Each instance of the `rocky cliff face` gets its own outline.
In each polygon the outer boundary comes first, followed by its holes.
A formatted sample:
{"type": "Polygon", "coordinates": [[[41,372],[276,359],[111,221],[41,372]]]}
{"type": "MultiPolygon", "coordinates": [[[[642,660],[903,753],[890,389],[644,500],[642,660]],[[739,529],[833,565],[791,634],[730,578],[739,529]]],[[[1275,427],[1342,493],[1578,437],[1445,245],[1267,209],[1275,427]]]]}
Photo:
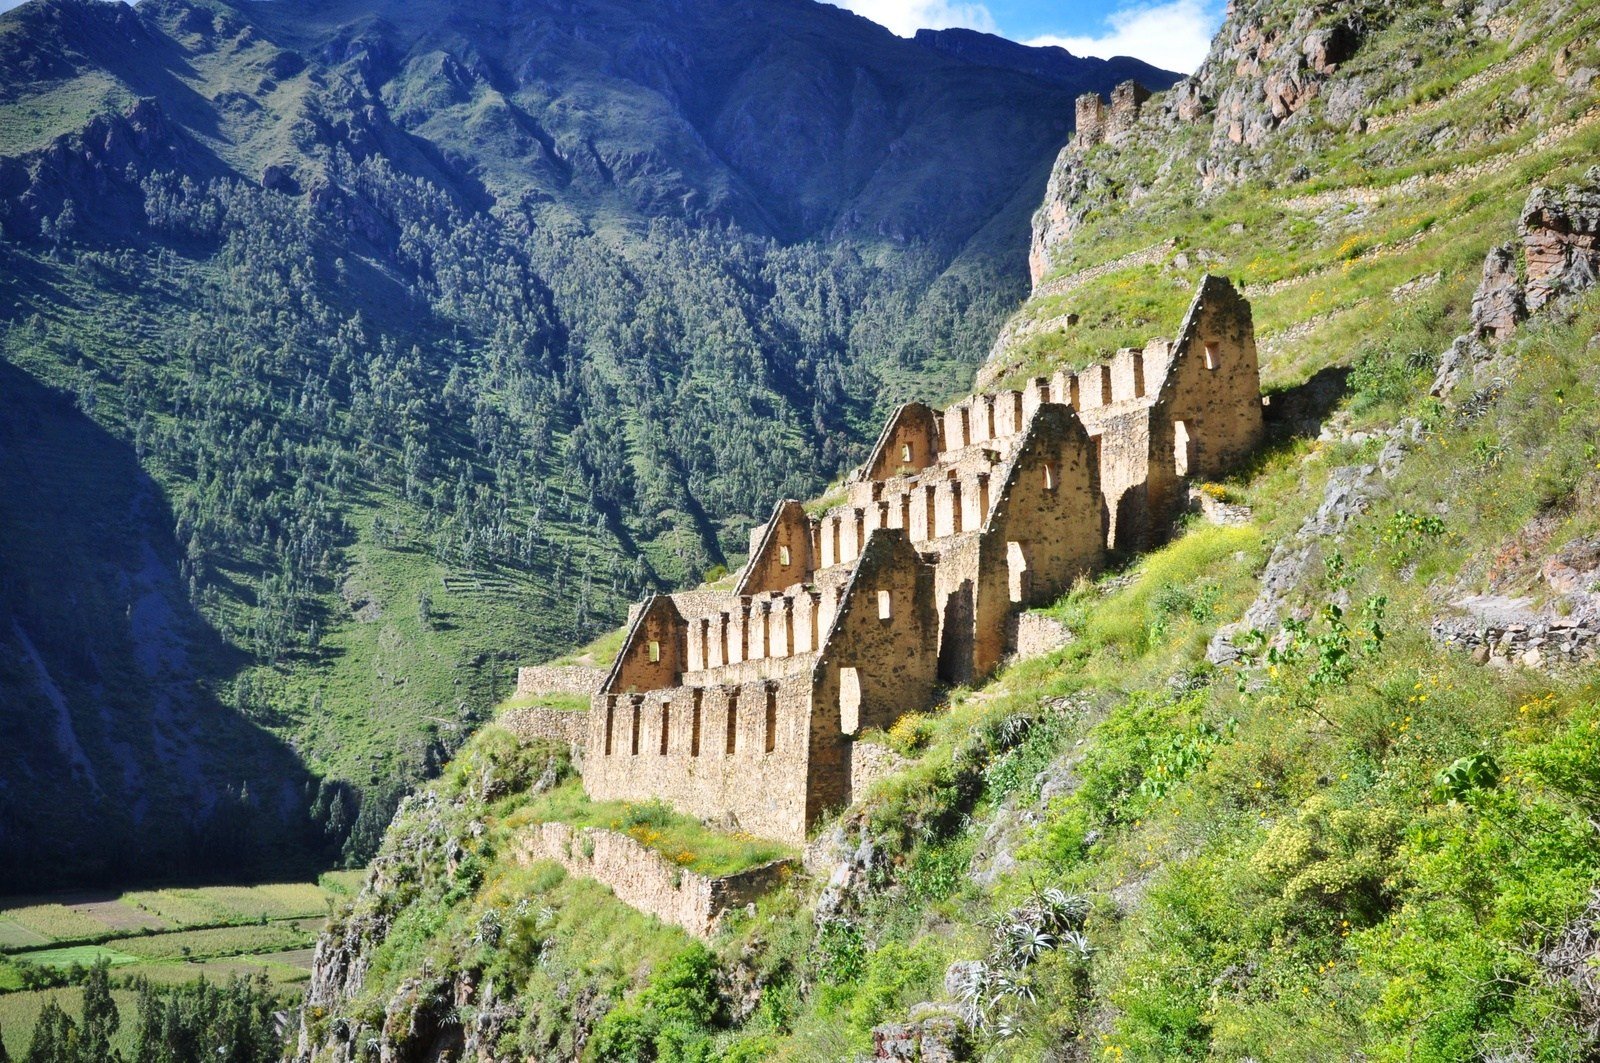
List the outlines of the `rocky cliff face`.
{"type": "Polygon", "coordinates": [[[1100,140],[1079,136],[1057,157],[1042,206],[1035,215],[1029,261],[1035,285],[1049,273],[1057,249],[1068,242],[1086,214],[1140,199],[1155,182],[1190,184],[1198,194],[1246,180],[1271,163],[1274,152],[1310,155],[1316,145],[1308,132],[1314,120],[1347,126],[1369,102],[1360,79],[1337,83],[1336,76],[1386,14],[1384,6],[1357,1],[1298,8],[1267,0],[1233,5],[1203,64],[1195,74],[1178,82],[1162,96],[1113,116],[1119,126],[1112,151],[1091,152],[1100,140]],[[1181,140],[1195,146],[1184,156],[1167,158],[1151,173],[1151,148],[1181,140]],[[1201,139],[1178,136],[1183,126],[1197,126],[1201,139]],[[1314,117],[1309,104],[1320,98],[1324,103],[1314,117]],[[1138,159],[1144,166],[1129,173],[1128,160],[1138,159]]]}
{"type": "MultiPolygon", "coordinates": [[[[390,942],[403,920],[440,912],[483,874],[486,803],[512,796],[534,797],[552,787],[567,766],[561,746],[503,741],[479,755],[469,754],[466,785],[428,787],[402,802],[358,897],[333,920],[318,942],[293,1056],[302,1063],[351,1063],[375,1058],[386,1063],[445,1060],[487,1062],[506,1058],[495,1049],[507,1025],[523,1015],[515,1004],[501,999],[494,976],[470,955],[453,956],[444,967],[427,960],[382,972],[377,986],[370,984],[375,962],[393,966],[395,954],[417,944],[390,942]]],[[[496,917],[483,919],[472,929],[470,946],[496,946],[506,931],[496,917]]],[[[598,1016],[577,1000],[568,1017],[572,1027],[567,1043],[581,1048],[584,1032],[598,1016]]],[[[519,918],[530,907],[525,900],[514,911],[519,918]]],[[[416,934],[409,926],[400,935],[416,934]]]]}
{"type": "MultiPolygon", "coordinates": [[[[1098,105],[1101,125],[1086,124],[1080,107],[1079,132],[1056,159],[1042,204],[1033,218],[1029,263],[1036,298],[1062,294],[1079,283],[1076,274],[1061,275],[1060,264],[1075,257],[1074,239],[1090,219],[1104,220],[1124,212],[1144,223],[1161,204],[1211,199],[1246,184],[1269,189],[1325,178],[1335,145],[1357,145],[1362,166],[1393,166],[1434,153],[1480,146],[1535,120],[1531,93],[1523,86],[1471,121],[1406,121],[1442,105],[1426,95],[1423,83],[1441,63],[1470,64],[1478,51],[1499,54],[1554,31],[1577,10],[1560,4],[1537,10],[1496,0],[1440,6],[1409,7],[1371,0],[1345,0],[1306,7],[1265,0],[1234,3],[1201,68],[1144,103],[1098,105]]],[[[1058,322],[1035,321],[1027,310],[999,338],[984,374],[987,380],[1003,375],[1022,343],[1058,322]]],[[[1555,56],[1551,66],[1569,92],[1586,93],[1597,78],[1572,44],[1555,56]]],[[[1492,66],[1479,60],[1477,80],[1510,73],[1523,60],[1492,66]]],[[[1471,90],[1476,82],[1471,77],[1457,91],[1471,90]]]]}

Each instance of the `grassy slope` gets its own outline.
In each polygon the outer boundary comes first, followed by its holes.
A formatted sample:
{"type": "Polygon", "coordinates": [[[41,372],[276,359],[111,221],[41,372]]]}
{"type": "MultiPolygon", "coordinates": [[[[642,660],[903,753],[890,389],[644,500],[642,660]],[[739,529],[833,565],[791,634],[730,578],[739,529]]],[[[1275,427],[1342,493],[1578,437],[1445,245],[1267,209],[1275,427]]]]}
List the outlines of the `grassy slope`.
{"type": "MultiPolygon", "coordinates": [[[[1461,331],[1484,250],[1509,237],[1529,185],[1570,177],[1595,156],[1596,126],[1576,119],[1589,108],[1548,73],[1553,51],[1570,40],[1593,66],[1592,19],[1574,18],[1520,46],[1427,50],[1421,8],[1367,46],[1349,68],[1395,88],[1385,127],[1361,137],[1326,134],[1311,180],[1274,191],[1275,178],[1199,201],[1176,187],[1094,220],[1056,269],[1062,276],[1179,235],[1187,251],[1251,286],[1269,387],[1293,388],[1327,366],[1355,367],[1344,413],[1358,430],[1418,417],[1422,434],[1378,501],[1328,553],[1343,559],[1298,594],[1311,613],[1307,636],[1243,686],[1203,661],[1208,637],[1250,603],[1265,556],[1315,508],[1333,468],[1373,461],[1380,443],[1279,439],[1223,487],[1253,509],[1245,528],[1193,527],[1122,577],[1077,589],[1055,607],[1081,638],[1047,659],[1025,662],[889,737],[916,760],[855,810],[890,860],[860,909],[818,928],[811,919],[818,883],[778,892],[714,943],[720,962],[765,990],[753,1013],[683,1015],[644,987],[601,1026],[600,1041],[614,1046],[619,1027],[646,1031],[644,1058],[837,1058],[868,1049],[872,1024],[903,1018],[913,1001],[943,999],[946,965],[975,958],[1017,968],[1020,985],[987,1008],[986,1058],[1169,1058],[1576,1059],[1582,1054],[1580,999],[1539,951],[1584,916],[1600,874],[1592,824],[1600,809],[1600,716],[1591,668],[1557,674],[1485,669],[1431,644],[1426,629],[1452,587],[1479,590],[1491,571],[1549,551],[1600,524],[1600,379],[1592,355],[1600,297],[1571,317],[1532,324],[1513,345],[1507,390],[1472,418],[1423,397],[1435,357],[1461,331]],[[1088,897],[1082,948],[1045,948],[1032,964],[991,940],[990,927],[1045,886],[1088,897]],[[988,866],[999,836],[1018,864],[982,885],[968,873],[988,866]],[[1531,86],[1528,115],[1508,122],[1497,103],[1523,84],[1531,86]],[[1391,60],[1401,46],[1424,53],[1404,84],[1391,60]],[[1361,603],[1384,600],[1380,638],[1361,603]],[[1442,149],[1418,150],[1445,128],[1442,149]]],[[[1081,309],[1085,324],[1025,348],[1018,370],[1088,360],[1176,321],[1197,271],[1170,264],[1115,273],[1022,312],[1043,317],[1081,309]]],[[[531,986],[518,996],[528,1014],[558,1021],[531,986]]]]}

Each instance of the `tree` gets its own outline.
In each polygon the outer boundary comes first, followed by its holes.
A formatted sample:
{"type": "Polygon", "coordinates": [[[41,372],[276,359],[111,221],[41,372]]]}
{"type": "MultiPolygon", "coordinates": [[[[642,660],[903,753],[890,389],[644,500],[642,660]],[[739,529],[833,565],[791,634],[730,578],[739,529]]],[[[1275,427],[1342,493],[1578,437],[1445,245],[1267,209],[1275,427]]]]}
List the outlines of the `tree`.
{"type": "Polygon", "coordinates": [[[52,995],[41,1009],[28,1050],[24,1058],[24,1063],[80,1063],[78,1028],[71,1018],[64,1012],[52,995]]]}
{"type": "Polygon", "coordinates": [[[111,1039],[120,1027],[120,1014],[111,993],[109,978],[109,962],[103,955],[89,970],[83,985],[83,1001],[79,1056],[86,1061],[121,1059],[111,1048],[111,1039]]]}

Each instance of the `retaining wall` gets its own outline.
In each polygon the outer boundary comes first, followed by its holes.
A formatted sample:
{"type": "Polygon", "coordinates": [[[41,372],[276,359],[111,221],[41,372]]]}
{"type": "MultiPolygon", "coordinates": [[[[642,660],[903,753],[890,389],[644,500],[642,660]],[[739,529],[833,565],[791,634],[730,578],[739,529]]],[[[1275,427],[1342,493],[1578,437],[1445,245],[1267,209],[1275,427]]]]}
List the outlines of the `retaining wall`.
{"type": "Polygon", "coordinates": [[[532,825],[517,844],[518,859],[525,864],[540,859],[557,861],[570,873],[590,878],[610,888],[617,899],[642,912],[702,938],[711,936],[722,913],[749,904],[787,876],[793,870],[793,861],[778,860],[735,875],[716,877],[702,875],[674,864],[655,850],[622,833],[596,828],[575,828],[563,822],[532,825]]]}

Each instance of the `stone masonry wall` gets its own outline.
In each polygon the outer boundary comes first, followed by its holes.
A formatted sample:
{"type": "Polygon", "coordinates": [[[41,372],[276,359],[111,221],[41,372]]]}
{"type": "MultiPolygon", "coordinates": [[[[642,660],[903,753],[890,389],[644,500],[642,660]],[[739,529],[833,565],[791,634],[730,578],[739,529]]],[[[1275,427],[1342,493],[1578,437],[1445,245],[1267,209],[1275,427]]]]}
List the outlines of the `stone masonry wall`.
{"type": "Polygon", "coordinates": [[[1106,120],[1106,140],[1115,143],[1123,139],[1135,129],[1144,103],[1151,97],[1150,91],[1135,81],[1130,80],[1118,84],[1112,92],[1106,120]]]}
{"type": "Polygon", "coordinates": [[[562,822],[532,825],[517,842],[517,857],[522,864],[548,859],[562,865],[569,873],[589,877],[609,887],[619,900],[664,922],[675,925],[700,938],[710,938],[722,913],[752,902],[793,871],[790,861],[775,861],[732,876],[708,877],[681,867],[626,834],[595,828],[576,829],[562,822]]]}
{"type": "Polygon", "coordinates": [[[594,800],[664,800],[688,815],[778,840],[803,844],[805,829],[805,798],[810,771],[807,755],[812,679],[810,671],[777,680],[729,686],[663,688],[635,695],[600,695],[591,711],[583,774],[584,789],[594,800]]]}
{"type": "Polygon", "coordinates": [[[858,566],[815,671],[808,732],[809,779],[804,827],[851,802],[849,742],[865,728],[889,728],[905,712],[923,710],[931,701],[938,669],[938,615],[933,596],[933,569],[921,560],[904,532],[884,529],[874,532],[858,566]]]}
{"type": "Polygon", "coordinates": [[[537,740],[561,741],[580,748],[586,743],[589,713],[585,711],[564,710],[536,707],[505,710],[494,721],[525,744],[537,740]]]}
{"type": "Polygon", "coordinates": [[[1017,618],[1013,651],[1018,658],[1031,658],[1045,655],[1073,641],[1073,634],[1062,622],[1052,617],[1032,612],[1023,612],[1017,618]]]}
{"type": "MultiPolygon", "coordinates": [[[[1258,447],[1264,433],[1264,414],[1260,396],[1259,366],[1249,303],[1223,278],[1207,277],[1196,295],[1179,336],[1178,349],[1157,400],[1157,415],[1168,423],[1183,423],[1184,453],[1168,452],[1173,460],[1161,462],[1168,468],[1188,477],[1213,477],[1223,473],[1258,447]]],[[[1167,455],[1156,454],[1152,460],[1162,460],[1167,455]]]]}
{"type": "Polygon", "coordinates": [[[1106,105],[1104,100],[1098,93],[1092,92],[1079,95],[1075,102],[1075,146],[1082,150],[1103,142],[1106,134],[1106,105]]]}
{"type": "Polygon", "coordinates": [[[932,463],[939,447],[939,427],[937,415],[925,404],[913,402],[901,406],[886,425],[863,469],[862,479],[877,480],[892,476],[904,469],[921,469],[932,463]]]}
{"type": "MultiPolygon", "coordinates": [[[[1003,555],[1007,589],[999,609],[980,605],[979,624],[1001,628],[1004,624],[987,619],[991,613],[999,620],[1017,608],[1056,598],[1078,577],[1096,572],[1103,564],[1105,536],[1100,471],[1094,445],[1078,418],[1065,406],[1053,404],[1039,408],[1030,443],[1020,451],[985,533],[985,570],[980,579],[980,596],[991,586],[1003,555]]],[[[982,674],[998,665],[998,657],[974,663],[982,674]]]]}
{"type": "Polygon", "coordinates": [[[651,599],[638,611],[616,664],[591,706],[585,743],[584,786],[595,799],[664,799],[689,814],[799,845],[817,818],[852,801],[860,773],[852,753],[855,735],[929,706],[936,679],[960,683],[986,675],[1036,634],[1017,617],[1028,606],[1052,599],[1103,566],[1107,547],[1133,551],[1159,542],[1178,509],[1183,479],[1220,473],[1260,442],[1263,420],[1249,305],[1224,278],[1206,277],[1175,339],[1120,351],[1106,364],[1030,381],[1022,390],[970,397],[940,412],[914,402],[900,408],[881,434],[873,457],[849,484],[849,500],[816,519],[788,500],[751,539],[754,552],[736,594],[702,591],[651,599]]]}
{"type": "Polygon", "coordinates": [[[778,591],[803,581],[815,565],[812,555],[812,538],[811,521],[800,502],[793,500],[784,500],[777,506],[771,520],[763,527],[760,541],[753,540],[749,560],[736,588],[738,594],[747,595],[768,591],[778,591]]]}
{"type": "Polygon", "coordinates": [[[602,688],[607,691],[650,690],[674,684],[685,665],[687,637],[686,626],[675,601],[670,596],[656,595],[650,598],[632,624],[612,670],[602,688]]]}
{"type": "Polygon", "coordinates": [[[606,676],[606,669],[582,666],[558,666],[545,665],[519,668],[515,696],[520,697],[536,696],[548,694],[571,694],[590,696],[599,690],[606,676]]]}

